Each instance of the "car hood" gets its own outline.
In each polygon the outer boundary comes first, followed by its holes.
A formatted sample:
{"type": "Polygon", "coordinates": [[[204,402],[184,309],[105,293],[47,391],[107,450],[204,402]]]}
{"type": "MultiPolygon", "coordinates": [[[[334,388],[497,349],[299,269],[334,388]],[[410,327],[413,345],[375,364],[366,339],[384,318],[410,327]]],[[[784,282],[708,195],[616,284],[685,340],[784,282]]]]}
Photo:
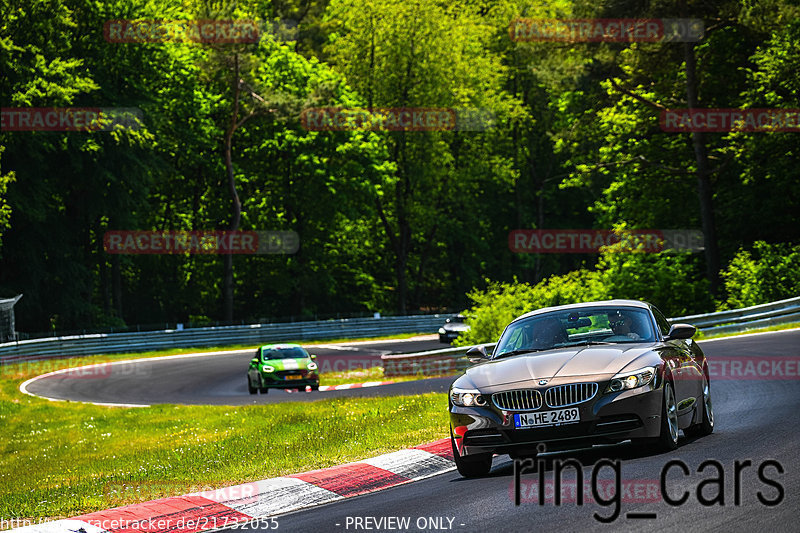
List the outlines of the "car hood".
{"type": "Polygon", "coordinates": [[[311,361],[307,358],[288,358],[286,359],[271,359],[264,361],[263,365],[268,365],[272,367],[277,371],[295,370],[302,369],[307,369],[307,365],[311,361]]]}
{"type": "Polygon", "coordinates": [[[614,374],[621,371],[628,365],[643,355],[652,351],[656,343],[634,343],[613,345],[573,347],[519,355],[480,364],[468,369],[465,374],[474,387],[488,387],[536,379],[551,379],[557,377],[585,376],[603,374],[614,374]]]}

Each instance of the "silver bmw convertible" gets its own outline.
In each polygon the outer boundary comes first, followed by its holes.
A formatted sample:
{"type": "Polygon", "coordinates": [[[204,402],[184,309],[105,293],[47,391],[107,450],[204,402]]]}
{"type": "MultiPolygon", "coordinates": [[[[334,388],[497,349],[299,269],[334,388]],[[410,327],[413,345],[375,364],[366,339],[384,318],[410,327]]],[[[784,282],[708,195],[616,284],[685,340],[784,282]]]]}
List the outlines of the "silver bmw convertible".
{"type": "Polygon", "coordinates": [[[545,308],[521,316],[506,326],[491,355],[481,346],[472,348],[466,353],[474,365],[454,381],[449,390],[450,425],[452,446],[458,471],[465,477],[485,475],[491,468],[493,454],[508,454],[513,458],[535,456],[542,444],[549,451],[620,442],[630,440],[654,452],[668,451],[677,448],[680,429],[688,436],[703,436],[713,432],[714,421],[707,359],[692,337],[697,329],[689,324],[670,324],[661,312],[649,303],[632,300],[610,300],[545,308]]]}

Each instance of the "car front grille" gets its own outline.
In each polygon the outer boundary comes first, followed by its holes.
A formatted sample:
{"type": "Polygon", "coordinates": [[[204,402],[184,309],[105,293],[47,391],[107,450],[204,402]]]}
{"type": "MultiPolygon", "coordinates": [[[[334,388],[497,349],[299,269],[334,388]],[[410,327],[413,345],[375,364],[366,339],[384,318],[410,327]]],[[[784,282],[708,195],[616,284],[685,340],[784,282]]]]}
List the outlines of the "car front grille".
{"type": "Polygon", "coordinates": [[[545,400],[548,406],[554,408],[575,405],[589,400],[594,397],[598,389],[597,383],[578,383],[576,384],[569,384],[551,387],[545,392],[545,400]]]}
{"type": "Polygon", "coordinates": [[[288,371],[279,371],[275,372],[275,375],[281,378],[286,379],[287,376],[296,375],[303,376],[307,375],[308,371],[306,370],[292,370],[288,371]]]}
{"type": "Polygon", "coordinates": [[[492,395],[492,400],[495,406],[504,410],[535,410],[541,407],[542,403],[542,395],[538,390],[528,389],[521,389],[496,393],[492,395]]]}

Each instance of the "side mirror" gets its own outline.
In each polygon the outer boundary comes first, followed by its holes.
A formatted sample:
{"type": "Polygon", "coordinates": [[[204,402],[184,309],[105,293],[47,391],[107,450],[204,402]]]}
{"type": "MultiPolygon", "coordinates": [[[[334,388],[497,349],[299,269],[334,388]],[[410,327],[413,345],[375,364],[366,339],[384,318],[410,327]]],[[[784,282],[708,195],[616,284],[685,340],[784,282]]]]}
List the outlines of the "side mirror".
{"type": "Polygon", "coordinates": [[[258,358],[254,358],[252,359],[251,360],[251,364],[257,364],[259,363],[259,359],[258,358]]]}
{"type": "Polygon", "coordinates": [[[691,325],[687,324],[678,323],[671,326],[668,334],[665,338],[665,340],[688,339],[692,338],[696,332],[696,327],[691,325]]]}
{"type": "Polygon", "coordinates": [[[476,364],[489,359],[484,345],[479,345],[471,348],[465,353],[468,358],[470,363],[476,364]]]}
{"type": "Polygon", "coordinates": [[[313,360],[314,360],[318,357],[314,354],[310,354],[310,358],[313,360]]]}

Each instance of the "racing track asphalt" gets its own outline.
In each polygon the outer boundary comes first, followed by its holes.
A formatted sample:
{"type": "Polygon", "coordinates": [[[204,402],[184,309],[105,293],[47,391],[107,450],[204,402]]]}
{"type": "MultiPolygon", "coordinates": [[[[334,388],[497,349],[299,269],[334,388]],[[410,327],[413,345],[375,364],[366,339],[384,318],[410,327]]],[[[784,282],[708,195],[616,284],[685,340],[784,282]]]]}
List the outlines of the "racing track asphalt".
{"type": "MultiPolygon", "coordinates": [[[[552,462],[573,458],[581,462],[583,481],[591,483],[592,468],[600,458],[620,459],[623,496],[630,489],[621,504],[619,517],[609,525],[598,522],[592,515],[611,516],[615,506],[570,503],[538,505],[535,500],[513,505],[513,466],[507,456],[495,457],[493,470],[488,477],[466,480],[454,471],[414,483],[276,517],[280,531],[456,531],[460,532],[549,531],[664,531],[699,532],[762,531],[770,533],[800,531],[797,514],[800,507],[800,416],[800,383],[796,374],[794,379],[730,379],[711,382],[717,427],[712,435],[697,439],[681,437],[679,447],[675,452],[652,455],[638,453],[628,444],[549,454],[546,480],[552,481],[552,462]],[[690,495],[684,504],[673,508],[663,501],[644,502],[638,497],[648,495],[642,487],[658,485],[662,469],[671,458],[685,462],[691,474],[686,476],[677,468],[670,469],[666,484],[668,495],[674,499],[686,492],[690,495]],[[711,465],[698,474],[698,466],[712,458],[722,465],[724,505],[703,506],[698,501],[697,490],[705,480],[721,476],[711,465]],[[778,500],[778,489],[759,480],[758,466],[771,459],[779,462],[784,473],[767,466],[763,474],[781,486],[785,498],[776,506],[766,506],[758,501],[758,493],[768,500],[778,500]],[[736,505],[734,462],[748,460],[753,464],[740,473],[740,503],[736,505]],[[397,529],[397,522],[375,522],[392,517],[409,517],[408,529],[397,529]],[[654,517],[635,518],[627,513],[652,513],[654,517]]],[[[800,353],[800,331],[796,330],[700,343],[709,358],[745,358],[790,357],[796,361],[800,353]]],[[[720,491],[717,485],[705,484],[702,494],[711,499],[720,491]]],[[[610,468],[599,469],[600,479],[612,479],[610,468]]],[[[566,468],[563,479],[575,481],[575,470],[566,468]]],[[[521,482],[534,482],[539,475],[526,472],[521,482]]],[[[600,496],[612,499],[613,491],[600,496]]],[[[271,523],[261,522],[266,531],[271,523]]]]}
{"type": "MultiPolygon", "coordinates": [[[[310,401],[349,396],[369,397],[432,392],[446,392],[452,378],[439,378],[364,388],[318,392],[289,392],[282,390],[272,390],[266,395],[250,395],[247,390],[246,373],[253,352],[248,352],[194,357],[175,357],[146,359],[128,363],[103,364],[90,369],[51,375],[29,382],[25,389],[30,393],[52,399],[127,405],[179,404],[194,405],[239,405],[262,404],[292,401],[310,401]]],[[[321,370],[344,370],[349,368],[381,366],[381,354],[418,352],[448,347],[430,336],[420,340],[359,342],[338,344],[319,344],[307,349],[315,354],[321,370]]],[[[41,367],[47,368],[46,360],[41,367]]]]}

